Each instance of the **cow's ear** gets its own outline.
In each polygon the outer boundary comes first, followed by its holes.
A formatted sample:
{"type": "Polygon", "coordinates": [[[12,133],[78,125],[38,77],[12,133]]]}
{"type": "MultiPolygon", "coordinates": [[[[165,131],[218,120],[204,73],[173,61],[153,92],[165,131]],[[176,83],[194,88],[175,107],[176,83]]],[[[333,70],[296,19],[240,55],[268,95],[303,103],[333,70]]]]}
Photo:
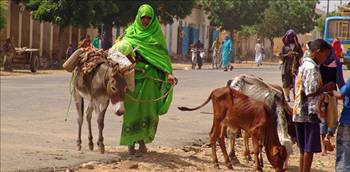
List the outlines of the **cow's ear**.
{"type": "Polygon", "coordinates": [[[279,150],[278,146],[273,146],[272,151],[272,155],[275,156],[278,154],[279,154],[280,150],[279,150]]]}
{"type": "Polygon", "coordinates": [[[284,158],[287,157],[287,151],[285,146],[279,146],[279,153],[280,157],[284,158]]]}

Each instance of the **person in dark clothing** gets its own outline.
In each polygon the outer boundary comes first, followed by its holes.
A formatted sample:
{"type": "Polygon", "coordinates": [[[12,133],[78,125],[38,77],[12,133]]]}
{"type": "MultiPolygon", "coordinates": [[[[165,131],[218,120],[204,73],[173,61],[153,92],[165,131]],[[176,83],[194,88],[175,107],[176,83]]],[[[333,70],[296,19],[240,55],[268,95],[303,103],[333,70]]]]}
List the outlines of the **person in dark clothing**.
{"type": "Polygon", "coordinates": [[[280,56],[282,59],[282,76],[283,90],[285,95],[288,102],[290,101],[290,89],[294,89],[294,79],[297,73],[297,70],[300,65],[300,60],[303,56],[303,52],[300,44],[298,41],[297,35],[295,31],[291,29],[292,30],[288,30],[282,39],[284,45],[281,52],[280,56]]]}
{"type": "Polygon", "coordinates": [[[200,55],[200,54],[203,50],[203,45],[200,41],[199,39],[196,44],[194,46],[197,51],[196,52],[196,61],[198,65],[198,69],[202,69],[201,68],[203,64],[203,61],[201,56],[200,55]]]}
{"type": "Polygon", "coordinates": [[[69,44],[69,46],[66,51],[66,59],[67,59],[74,53],[75,49],[72,44],[69,44]]]}

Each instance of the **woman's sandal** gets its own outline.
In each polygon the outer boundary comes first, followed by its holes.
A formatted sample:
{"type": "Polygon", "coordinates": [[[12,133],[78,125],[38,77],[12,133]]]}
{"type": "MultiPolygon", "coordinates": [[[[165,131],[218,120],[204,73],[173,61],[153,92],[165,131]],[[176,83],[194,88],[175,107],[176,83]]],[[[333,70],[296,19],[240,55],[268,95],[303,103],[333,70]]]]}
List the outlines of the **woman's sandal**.
{"type": "Polygon", "coordinates": [[[139,151],[142,153],[147,153],[147,149],[145,144],[143,140],[142,140],[138,142],[139,144],[139,151]]]}

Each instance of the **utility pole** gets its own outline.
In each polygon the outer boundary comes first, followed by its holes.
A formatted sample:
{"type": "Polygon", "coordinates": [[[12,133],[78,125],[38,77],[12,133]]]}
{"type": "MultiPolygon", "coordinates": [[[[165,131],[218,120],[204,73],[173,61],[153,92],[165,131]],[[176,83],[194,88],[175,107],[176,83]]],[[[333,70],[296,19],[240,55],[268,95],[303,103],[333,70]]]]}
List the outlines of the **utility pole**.
{"type": "Polygon", "coordinates": [[[329,12],[329,0],[327,0],[327,7],[326,16],[328,16],[329,12]]]}

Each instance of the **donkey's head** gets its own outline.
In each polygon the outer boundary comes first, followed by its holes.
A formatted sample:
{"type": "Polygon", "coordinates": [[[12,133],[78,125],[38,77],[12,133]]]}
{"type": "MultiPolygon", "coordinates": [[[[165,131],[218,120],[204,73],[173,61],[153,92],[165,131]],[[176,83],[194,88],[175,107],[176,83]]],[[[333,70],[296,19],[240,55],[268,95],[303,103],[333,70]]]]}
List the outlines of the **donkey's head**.
{"type": "Polygon", "coordinates": [[[109,54],[108,59],[109,57],[112,67],[112,72],[109,73],[108,78],[107,89],[107,93],[109,96],[115,112],[118,116],[122,115],[125,111],[124,106],[124,98],[128,90],[133,91],[135,86],[134,83],[134,72],[135,64],[132,64],[128,58],[124,55],[120,53],[117,51],[110,51],[109,54]]]}

